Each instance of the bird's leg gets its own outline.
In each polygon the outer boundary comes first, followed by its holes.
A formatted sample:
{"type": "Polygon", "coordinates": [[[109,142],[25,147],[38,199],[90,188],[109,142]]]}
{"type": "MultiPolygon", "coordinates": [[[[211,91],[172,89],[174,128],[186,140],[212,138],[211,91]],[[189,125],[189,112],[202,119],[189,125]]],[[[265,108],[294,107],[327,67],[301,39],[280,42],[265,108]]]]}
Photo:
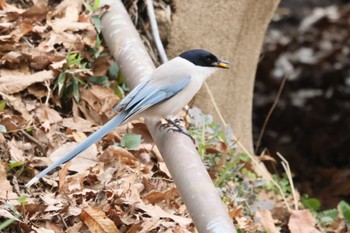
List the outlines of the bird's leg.
{"type": "Polygon", "coordinates": [[[184,120],[182,119],[177,119],[173,120],[169,119],[164,119],[168,122],[163,124],[160,127],[160,129],[165,128],[169,128],[166,130],[170,131],[170,130],[174,132],[178,132],[183,134],[187,136],[192,140],[195,145],[196,143],[196,142],[194,138],[188,133],[186,129],[181,126],[180,123],[184,120]]]}

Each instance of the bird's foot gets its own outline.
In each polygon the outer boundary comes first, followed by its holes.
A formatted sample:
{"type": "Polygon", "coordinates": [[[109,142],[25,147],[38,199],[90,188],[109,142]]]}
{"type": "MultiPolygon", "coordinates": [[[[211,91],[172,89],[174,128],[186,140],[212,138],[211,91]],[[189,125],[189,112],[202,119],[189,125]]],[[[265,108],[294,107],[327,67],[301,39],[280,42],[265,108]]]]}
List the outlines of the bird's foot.
{"type": "Polygon", "coordinates": [[[183,134],[187,136],[192,140],[194,144],[196,144],[196,140],[191,136],[185,128],[181,126],[181,122],[183,122],[183,119],[177,119],[173,120],[169,119],[164,119],[168,122],[163,124],[160,127],[160,129],[165,129],[165,127],[168,131],[178,132],[183,134]]]}

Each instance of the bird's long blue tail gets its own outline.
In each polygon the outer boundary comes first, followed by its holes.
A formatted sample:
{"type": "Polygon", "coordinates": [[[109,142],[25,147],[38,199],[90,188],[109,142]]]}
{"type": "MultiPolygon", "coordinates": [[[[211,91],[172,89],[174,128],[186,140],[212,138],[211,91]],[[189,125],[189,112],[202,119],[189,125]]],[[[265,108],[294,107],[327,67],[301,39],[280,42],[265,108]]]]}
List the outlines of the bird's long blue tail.
{"type": "Polygon", "coordinates": [[[56,161],[37,175],[26,184],[26,187],[30,187],[32,185],[49,172],[64,163],[72,159],[91,145],[97,142],[107,134],[115,128],[124,123],[125,118],[127,114],[126,112],[121,112],[121,113],[117,115],[114,117],[99,129],[83,141],[62,157],[56,161]]]}

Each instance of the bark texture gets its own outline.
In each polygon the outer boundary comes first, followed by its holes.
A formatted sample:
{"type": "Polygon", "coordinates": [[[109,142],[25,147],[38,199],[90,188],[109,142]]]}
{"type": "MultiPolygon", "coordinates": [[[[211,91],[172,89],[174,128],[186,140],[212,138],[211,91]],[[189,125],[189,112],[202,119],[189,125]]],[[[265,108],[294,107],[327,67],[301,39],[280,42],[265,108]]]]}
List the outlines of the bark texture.
{"type": "MultiPolygon", "coordinates": [[[[248,0],[237,0],[233,1],[221,0],[195,0],[189,1],[179,0],[175,0],[176,11],[173,17],[173,23],[168,48],[169,57],[173,57],[186,50],[196,48],[201,48],[209,50],[213,52],[221,58],[228,60],[231,64],[230,73],[226,72],[218,72],[211,78],[207,81],[212,91],[219,108],[228,124],[232,126],[235,134],[249,151],[253,153],[252,124],[252,105],[255,74],[264,37],[267,27],[280,0],[268,0],[264,1],[248,0]]],[[[207,91],[203,87],[201,92],[196,96],[194,104],[202,109],[205,113],[213,115],[219,123],[219,119],[209,98],[207,91]]]]}

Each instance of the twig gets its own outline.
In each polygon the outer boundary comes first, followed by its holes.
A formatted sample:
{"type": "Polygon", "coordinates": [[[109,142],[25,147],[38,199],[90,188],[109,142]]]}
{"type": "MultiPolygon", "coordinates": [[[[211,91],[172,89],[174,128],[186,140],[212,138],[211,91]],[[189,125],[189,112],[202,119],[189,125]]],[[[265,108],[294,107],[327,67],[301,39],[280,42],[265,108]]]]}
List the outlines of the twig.
{"type": "Polygon", "coordinates": [[[155,15],[154,11],[153,0],[147,0],[147,10],[150,21],[153,37],[161,59],[162,63],[164,63],[168,61],[168,59],[162,43],[159,34],[159,32],[155,15]]]}
{"type": "Polygon", "coordinates": [[[42,148],[42,145],[33,137],[24,130],[22,129],[18,130],[22,133],[22,135],[29,139],[30,141],[36,144],[41,148],[42,148]]]}
{"type": "Polygon", "coordinates": [[[281,163],[286,173],[291,189],[292,195],[293,195],[295,210],[298,210],[298,199],[296,194],[296,190],[295,189],[294,184],[290,167],[288,162],[278,151],[277,154],[282,161],[281,163]]]}
{"type": "Polygon", "coordinates": [[[206,81],[205,80],[204,84],[209,95],[211,101],[214,107],[214,108],[218,115],[223,125],[226,126],[227,124],[219,108],[211,91],[206,81]]]}
{"type": "Polygon", "coordinates": [[[273,104],[269,110],[269,111],[265,119],[261,130],[256,144],[256,148],[255,151],[258,151],[264,133],[266,129],[267,124],[278,102],[281,94],[286,82],[287,78],[285,75],[280,86],[277,94],[273,104]]]}

